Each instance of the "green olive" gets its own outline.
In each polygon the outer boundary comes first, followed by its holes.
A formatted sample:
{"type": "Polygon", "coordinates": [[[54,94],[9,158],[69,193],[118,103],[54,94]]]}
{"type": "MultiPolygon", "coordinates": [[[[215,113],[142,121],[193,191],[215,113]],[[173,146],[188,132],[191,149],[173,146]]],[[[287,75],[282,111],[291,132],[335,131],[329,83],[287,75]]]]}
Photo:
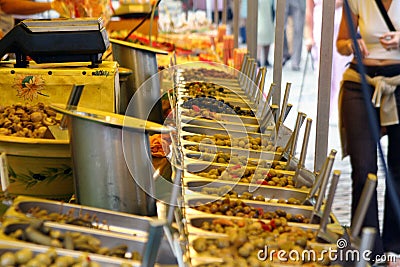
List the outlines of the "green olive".
{"type": "Polygon", "coordinates": [[[34,259],[38,260],[41,263],[46,265],[46,266],[50,264],[51,262],[51,260],[49,256],[44,253],[39,253],[41,254],[36,255],[34,259]]]}
{"type": "Polygon", "coordinates": [[[20,264],[24,264],[28,262],[33,257],[33,253],[32,250],[28,249],[29,248],[25,248],[20,250],[15,253],[16,261],[16,263],[20,264]]]}
{"type": "Polygon", "coordinates": [[[34,259],[29,260],[26,265],[26,267],[41,267],[43,266],[41,262],[38,260],[34,258],[34,259]]]}
{"type": "Polygon", "coordinates": [[[1,256],[0,261],[1,266],[11,266],[15,265],[16,261],[16,259],[15,255],[11,252],[6,252],[1,256]]]}

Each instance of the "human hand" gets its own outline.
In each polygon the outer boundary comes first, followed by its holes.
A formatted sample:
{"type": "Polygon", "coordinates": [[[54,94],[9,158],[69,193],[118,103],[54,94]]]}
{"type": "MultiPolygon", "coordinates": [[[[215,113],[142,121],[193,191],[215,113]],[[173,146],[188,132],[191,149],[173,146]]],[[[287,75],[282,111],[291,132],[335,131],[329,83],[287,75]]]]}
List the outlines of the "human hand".
{"type": "Polygon", "coordinates": [[[307,51],[309,52],[313,49],[312,48],[315,44],[315,43],[314,39],[307,39],[305,43],[307,51]]]}
{"type": "Polygon", "coordinates": [[[379,38],[379,40],[381,44],[386,50],[399,49],[400,41],[400,32],[389,32],[387,33],[386,33],[379,38]]]}
{"type": "Polygon", "coordinates": [[[66,3],[61,0],[53,0],[55,1],[51,2],[51,8],[59,13],[60,17],[64,17],[68,18],[71,17],[71,14],[69,9],[66,3]]]}
{"type": "MultiPolygon", "coordinates": [[[[362,58],[363,58],[369,55],[369,52],[365,43],[363,39],[362,38],[358,38],[357,40],[357,44],[361,53],[362,58]]],[[[346,44],[347,46],[348,55],[354,54],[355,52],[355,47],[354,47],[352,39],[348,39],[346,44]]]]}

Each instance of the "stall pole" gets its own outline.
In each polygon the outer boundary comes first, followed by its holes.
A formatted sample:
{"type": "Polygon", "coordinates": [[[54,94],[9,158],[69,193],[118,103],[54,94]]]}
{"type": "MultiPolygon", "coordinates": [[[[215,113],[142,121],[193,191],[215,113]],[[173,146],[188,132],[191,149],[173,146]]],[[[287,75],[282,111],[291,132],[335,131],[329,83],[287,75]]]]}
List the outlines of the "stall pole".
{"type": "MultiPolygon", "coordinates": [[[[284,21],[286,4],[286,0],[280,0],[276,2],[276,14],[275,38],[274,42],[275,46],[274,51],[274,55],[273,78],[273,82],[279,90],[274,90],[272,97],[272,104],[275,104],[279,106],[281,99],[281,92],[282,70],[283,49],[284,35],[284,21]]],[[[280,111],[278,108],[278,115],[280,111]]]]}
{"type": "Polygon", "coordinates": [[[239,21],[240,13],[239,9],[240,5],[240,0],[233,0],[233,26],[234,44],[234,48],[238,48],[239,46],[238,40],[239,32],[239,21]]]}
{"type": "Polygon", "coordinates": [[[254,0],[253,1],[249,0],[251,1],[247,1],[247,11],[246,28],[246,32],[247,48],[251,58],[257,59],[257,40],[258,8],[258,1],[254,0]]]}
{"type": "Polygon", "coordinates": [[[213,9],[214,15],[214,21],[215,25],[219,25],[219,20],[218,5],[218,0],[214,0],[214,11],[213,9]]]}
{"type": "Polygon", "coordinates": [[[321,38],[320,63],[319,65],[324,67],[319,68],[318,89],[317,115],[316,120],[316,142],[315,146],[314,169],[315,171],[319,171],[327,154],[328,140],[329,122],[330,100],[331,81],[332,63],[333,41],[333,32],[335,5],[335,1],[323,1],[322,22],[321,38]]]}
{"type": "Polygon", "coordinates": [[[223,0],[223,4],[222,17],[222,24],[227,25],[227,18],[228,4],[228,0],[223,0]]]}

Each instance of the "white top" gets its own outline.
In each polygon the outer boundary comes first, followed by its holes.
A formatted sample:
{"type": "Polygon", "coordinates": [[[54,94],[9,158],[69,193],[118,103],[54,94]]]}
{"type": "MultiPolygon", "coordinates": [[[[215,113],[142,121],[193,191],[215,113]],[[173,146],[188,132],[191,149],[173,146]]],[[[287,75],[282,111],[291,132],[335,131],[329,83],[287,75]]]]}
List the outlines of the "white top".
{"type": "MultiPolygon", "coordinates": [[[[354,14],[359,16],[359,27],[360,33],[365,43],[370,54],[367,58],[382,59],[393,59],[400,60],[400,50],[398,49],[387,51],[379,42],[379,37],[390,31],[387,26],[383,17],[380,12],[375,0],[348,0],[349,4],[354,14]]],[[[389,9],[387,12],[394,26],[398,30],[400,30],[400,1],[396,0],[393,0],[389,9]]]]}

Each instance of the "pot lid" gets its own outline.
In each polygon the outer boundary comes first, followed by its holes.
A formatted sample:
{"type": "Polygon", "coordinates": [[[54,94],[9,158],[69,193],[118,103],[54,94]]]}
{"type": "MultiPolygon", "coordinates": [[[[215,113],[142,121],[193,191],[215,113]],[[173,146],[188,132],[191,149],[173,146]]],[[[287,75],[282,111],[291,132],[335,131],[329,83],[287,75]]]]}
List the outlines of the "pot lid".
{"type": "Polygon", "coordinates": [[[157,54],[161,54],[168,55],[168,52],[160,49],[158,49],[148,46],[141,45],[130,42],[114,39],[111,38],[109,39],[110,43],[115,44],[121,45],[126,47],[138,50],[143,50],[141,51],[149,52],[157,54]]]}
{"type": "Polygon", "coordinates": [[[167,127],[160,124],[129,116],[122,115],[114,113],[81,107],[73,106],[68,107],[64,104],[59,104],[55,103],[48,106],[56,111],[69,116],[73,116],[107,125],[115,126],[120,127],[125,127],[139,131],[147,131],[163,133],[169,133],[172,129],[171,127],[167,127]]]}

